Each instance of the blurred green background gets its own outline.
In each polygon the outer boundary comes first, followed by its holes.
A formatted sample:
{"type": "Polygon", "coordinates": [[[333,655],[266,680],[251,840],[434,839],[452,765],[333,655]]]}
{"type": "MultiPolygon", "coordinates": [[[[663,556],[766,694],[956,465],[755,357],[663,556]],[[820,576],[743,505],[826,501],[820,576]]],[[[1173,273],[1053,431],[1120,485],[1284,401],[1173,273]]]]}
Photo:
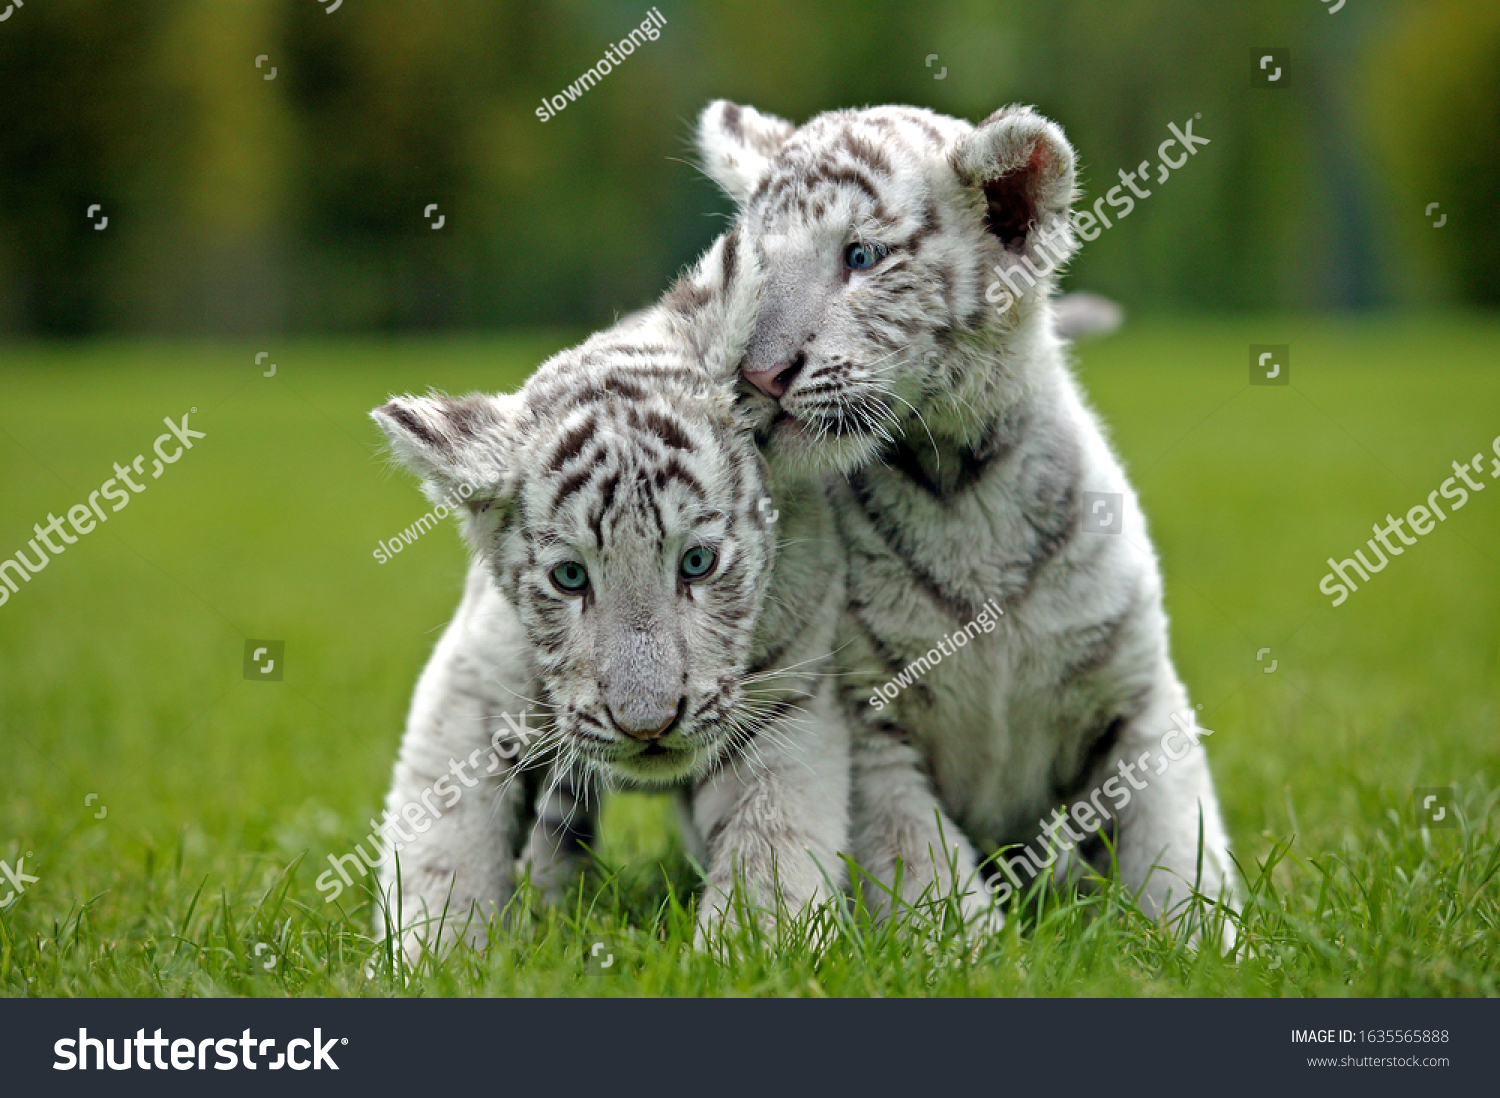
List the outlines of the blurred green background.
{"type": "Polygon", "coordinates": [[[646,17],[645,2],[344,0],[339,6],[304,0],[33,0],[0,25],[5,124],[0,129],[0,334],[374,332],[545,324],[596,325],[650,300],[718,231],[729,206],[691,166],[691,122],[708,99],[727,96],[799,121],[829,108],[902,101],[977,120],[1010,101],[1031,102],[1062,124],[1079,150],[1085,192],[1096,198],[1188,118],[1213,143],[1132,215],[1128,231],[1108,231],[1076,260],[1075,282],[1153,311],[1500,304],[1500,8],[1490,0],[1350,0],[1330,15],[1336,0],[1149,0],[954,0],[929,4],[760,0],[658,5],[667,26],[548,123],[534,113],[646,17]],[[1251,87],[1252,48],[1289,47],[1293,63],[1280,89],[1251,87]],[[435,202],[446,222],[433,232],[422,212],[435,202]],[[110,222],[99,232],[84,214],[96,203],[110,222]]]}
{"type": "MultiPolygon", "coordinates": [[[[1500,994],[1500,883],[1494,833],[1500,794],[1500,480],[1335,610],[1317,588],[1329,556],[1348,557],[1387,513],[1402,514],[1500,433],[1500,6],[1489,0],[1248,1],[657,4],[667,26],[598,85],[545,124],[533,113],[645,19],[647,4],[444,0],[227,0],[29,0],[0,23],[0,560],[90,492],[184,412],[207,439],[0,607],[0,857],[41,878],[0,915],[0,994],[366,993],[368,908],[336,913],[311,886],[324,861],[362,837],[384,794],[413,684],[458,598],[465,556],[449,523],[381,565],[373,552],[430,509],[408,480],[387,470],[366,411],[394,391],[512,389],[547,355],[650,299],[724,226],[731,206],[691,165],[691,123],[708,99],[724,96],[798,120],[830,108],[903,101],[978,120],[1009,101],[1033,102],[1071,135],[1090,203],[1186,120],[1213,142],[1079,255],[1065,281],[1126,305],[1121,332],[1077,348],[1078,372],[1142,496],[1163,564],[1177,665],[1214,736],[1208,746],[1236,851],[1251,871],[1280,840],[1292,843],[1275,899],[1301,929],[1218,983],[1195,983],[1105,935],[1075,970],[1047,964],[1048,931],[1029,938],[1029,976],[963,967],[942,993],[1500,994]],[[1413,790],[1453,786],[1463,831],[1419,830],[1413,790]],[[284,682],[245,681],[241,659],[247,638],[286,641],[284,682]],[[1248,385],[1248,345],[1290,344],[1290,386],[1248,385]],[[237,926],[304,942],[275,974],[262,973],[237,926]],[[1291,50],[1287,87],[1252,87],[1253,56],[1261,47],[1291,50]],[[283,921],[265,902],[286,872],[296,914],[283,921]],[[332,934],[352,944],[325,964],[317,944],[332,934]]],[[[601,848],[628,886],[601,925],[657,942],[665,893],[660,858],[682,876],[682,857],[660,797],[612,801],[601,848]]],[[[744,974],[663,964],[656,984],[619,981],[616,993],[803,993],[816,960],[790,958],[754,984],[744,974]]],[[[550,963],[502,964],[469,988],[576,991],[576,942],[562,937],[550,963]]],[[[822,983],[833,994],[922,993],[920,954],[822,983]]]]}

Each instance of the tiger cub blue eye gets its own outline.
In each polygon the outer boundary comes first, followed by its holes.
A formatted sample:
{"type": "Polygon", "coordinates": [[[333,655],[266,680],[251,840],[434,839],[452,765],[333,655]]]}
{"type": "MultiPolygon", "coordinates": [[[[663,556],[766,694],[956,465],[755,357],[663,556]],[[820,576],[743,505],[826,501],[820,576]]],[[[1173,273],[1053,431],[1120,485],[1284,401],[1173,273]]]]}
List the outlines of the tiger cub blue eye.
{"type": "Polygon", "coordinates": [[[588,577],[586,569],[579,563],[570,561],[560,564],[553,569],[550,574],[552,581],[557,588],[565,593],[578,593],[588,586],[588,577]]]}
{"type": "Polygon", "coordinates": [[[700,579],[708,575],[713,569],[717,561],[716,553],[711,549],[699,546],[691,548],[684,553],[680,565],[680,571],[683,578],[690,580],[700,579]]]}
{"type": "Polygon", "coordinates": [[[844,260],[849,268],[858,270],[871,268],[889,253],[889,249],[885,245],[856,242],[845,247],[844,260]]]}

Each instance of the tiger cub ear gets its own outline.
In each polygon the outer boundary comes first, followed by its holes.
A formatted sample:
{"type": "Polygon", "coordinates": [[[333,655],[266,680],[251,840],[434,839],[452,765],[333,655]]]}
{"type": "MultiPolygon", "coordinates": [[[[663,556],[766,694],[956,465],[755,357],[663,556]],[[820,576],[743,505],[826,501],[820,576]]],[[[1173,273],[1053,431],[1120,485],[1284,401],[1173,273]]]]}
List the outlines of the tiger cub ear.
{"type": "Polygon", "coordinates": [[[696,141],[702,169],[737,203],[744,203],[771,161],[796,128],[783,119],[723,100],[716,100],[708,105],[699,116],[696,141]]]}
{"type": "Polygon", "coordinates": [[[690,348],[696,360],[710,377],[726,381],[736,379],[757,317],[762,278],[755,248],[744,246],[745,229],[737,226],[719,237],[689,270],[682,275],[662,300],[664,319],[678,341],[690,348]]]}
{"type": "Polygon", "coordinates": [[[952,165],[964,184],[982,190],[986,209],[986,229],[1012,253],[1039,259],[1038,242],[1045,237],[1053,266],[1077,248],[1068,212],[1075,197],[1075,153],[1060,128],[1027,106],[1012,106],[1000,109],[958,142],[952,153],[952,165]]]}
{"type": "Polygon", "coordinates": [[[436,503],[461,500],[476,513],[495,503],[506,503],[520,481],[515,471],[521,442],[516,436],[520,425],[519,396],[474,394],[458,399],[434,392],[425,397],[399,396],[372,411],[371,416],[386,436],[394,460],[419,477],[425,494],[436,503]]]}

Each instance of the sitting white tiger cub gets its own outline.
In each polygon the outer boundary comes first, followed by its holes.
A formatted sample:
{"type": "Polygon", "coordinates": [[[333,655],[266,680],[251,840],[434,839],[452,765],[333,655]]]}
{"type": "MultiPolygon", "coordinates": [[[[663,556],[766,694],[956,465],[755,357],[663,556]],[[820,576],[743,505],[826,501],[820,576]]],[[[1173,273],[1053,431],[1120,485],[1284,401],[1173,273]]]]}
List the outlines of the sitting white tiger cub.
{"type": "Polygon", "coordinates": [[[382,890],[410,955],[460,936],[479,944],[488,919],[512,899],[517,857],[543,888],[556,891],[577,874],[601,787],[674,788],[690,792],[690,827],[710,885],[700,913],[700,936],[721,919],[733,884],[759,909],[796,911],[841,889],[848,822],[849,745],[826,666],[845,590],[842,551],[818,484],[767,480],[750,432],[735,407],[736,366],[754,315],[755,291],[748,279],[735,280],[739,239],[731,232],[654,308],[553,357],[513,396],[396,398],[373,413],[398,460],[418,475],[434,500],[468,487],[465,532],[475,554],[463,601],[419,681],[387,806],[397,820],[411,803],[442,809],[438,819],[399,848],[400,888],[393,858],[382,866],[382,890]],[[546,712],[533,750],[523,754],[513,743],[533,706],[546,712]]]}
{"type": "Polygon", "coordinates": [[[1149,912],[1171,915],[1194,889],[1233,901],[1237,884],[1195,715],[1170,660],[1159,570],[1134,493],[1066,366],[1050,308],[1053,274],[1075,247],[1069,212],[1075,188],[1074,153],[1059,128],[1025,107],[1001,109],[978,127],[921,109],[889,107],[828,113],[801,126],[719,100],[701,115],[697,141],[705,169],[740,206],[736,223],[757,255],[765,290],[742,373],[771,467],[838,471],[827,483],[850,559],[850,597],[839,645],[851,672],[840,688],[854,739],[853,821],[855,858],[888,886],[904,862],[903,898],[944,881],[953,862],[969,914],[984,919],[986,896],[975,885],[976,852],[1037,841],[1041,831],[1079,829],[1048,844],[1066,858],[1007,856],[1005,892],[1050,869],[1060,877],[1110,865],[1101,831],[1112,835],[1121,876],[1149,912]],[[992,632],[965,630],[994,602],[1004,613],[992,632]],[[1085,499],[1100,525],[1086,531],[1085,499]]]}

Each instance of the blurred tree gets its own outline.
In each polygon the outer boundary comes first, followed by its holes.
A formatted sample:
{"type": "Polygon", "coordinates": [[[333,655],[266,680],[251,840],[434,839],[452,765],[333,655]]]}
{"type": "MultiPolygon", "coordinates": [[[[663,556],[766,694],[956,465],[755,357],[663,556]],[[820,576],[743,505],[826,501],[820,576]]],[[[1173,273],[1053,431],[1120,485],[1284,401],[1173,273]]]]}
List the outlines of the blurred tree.
{"type": "Polygon", "coordinates": [[[1386,172],[1388,221],[1392,229],[1395,272],[1408,296],[1430,299],[1456,299],[1492,307],[1500,304],[1500,94],[1500,7],[1491,0],[1431,0],[1389,11],[1364,58],[1362,80],[1364,113],[1361,121],[1386,172]]]}
{"type": "Polygon", "coordinates": [[[17,333],[367,331],[600,322],[652,299],[723,224],[731,205],[691,166],[691,124],[706,100],[728,96],[799,121],[833,107],[904,101],[978,120],[1010,101],[1032,102],[1063,124],[1079,151],[1085,196],[1100,196],[1189,118],[1212,143],[1080,254],[1071,279],[1138,307],[1173,309],[1356,307],[1386,300],[1495,302],[1499,295],[1500,19],[1491,0],[1363,0],[1332,17],[1324,4],[1261,0],[1210,6],[1191,0],[944,0],[920,6],[890,2],[753,0],[658,5],[667,26],[548,122],[533,113],[644,21],[650,5],[608,0],[447,0],[347,0],[334,12],[315,0],[61,0],[26,5],[0,26],[0,81],[8,111],[0,136],[0,330],[17,333]],[[1290,46],[1293,83],[1282,91],[1250,87],[1251,49],[1290,46]],[[1440,200],[1455,230],[1434,234],[1415,213],[1440,200]],[[97,202],[110,224],[96,232],[84,212],[97,202]]]}

